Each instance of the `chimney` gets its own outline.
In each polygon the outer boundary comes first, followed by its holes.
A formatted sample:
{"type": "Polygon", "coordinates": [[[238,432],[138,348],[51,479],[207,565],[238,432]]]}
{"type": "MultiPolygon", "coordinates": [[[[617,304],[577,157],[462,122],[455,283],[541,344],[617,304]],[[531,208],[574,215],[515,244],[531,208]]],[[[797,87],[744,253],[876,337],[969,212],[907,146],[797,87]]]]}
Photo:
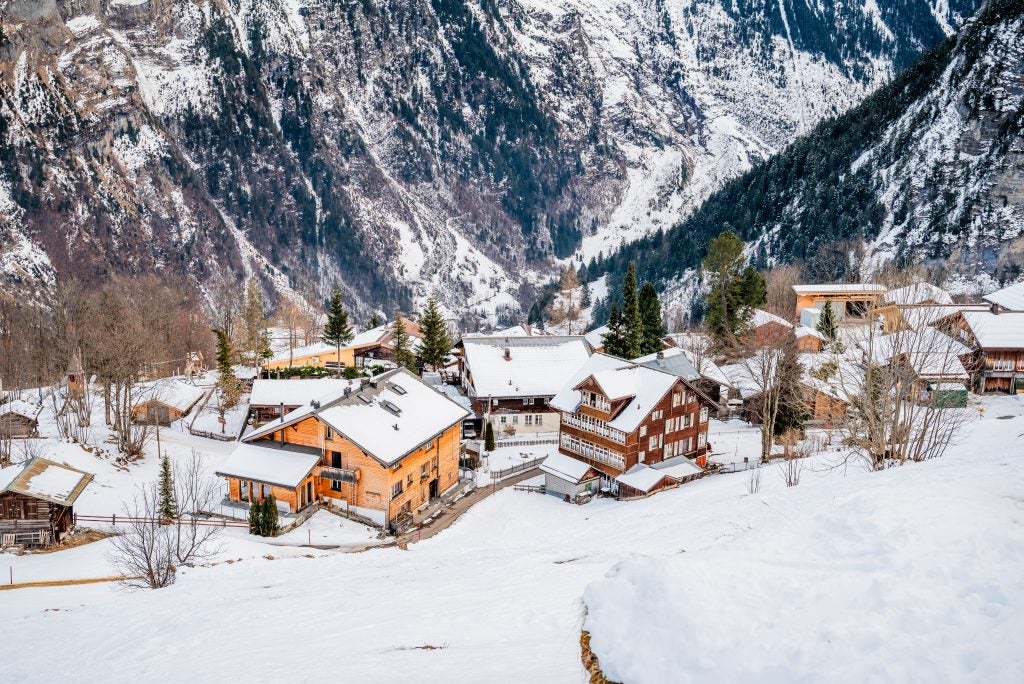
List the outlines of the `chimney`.
{"type": "Polygon", "coordinates": [[[664,350],[658,350],[656,357],[657,359],[662,360],[664,359],[664,350]]]}
{"type": "Polygon", "coordinates": [[[509,347],[505,345],[503,358],[507,361],[511,361],[511,352],[509,347]]]}

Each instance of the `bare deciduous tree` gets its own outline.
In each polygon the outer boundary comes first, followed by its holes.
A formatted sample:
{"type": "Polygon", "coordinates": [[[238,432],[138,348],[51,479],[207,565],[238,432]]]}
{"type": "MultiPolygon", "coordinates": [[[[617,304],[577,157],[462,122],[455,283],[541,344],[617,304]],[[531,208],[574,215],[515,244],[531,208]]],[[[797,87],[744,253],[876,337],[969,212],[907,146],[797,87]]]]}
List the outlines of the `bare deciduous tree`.
{"type": "Polygon", "coordinates": [[[793,317],[796,306],[796,296],[793,286],[802,283],[801,271],[799,267],[794,265],[786,265],[772,268],[765,272],[766,298],[764,309],[769,312],[788,320],[793,317]]]}
{"type": "Polygon", "coordinates": [[[751,494],[757,493],[760,491],[762,482],[762,473],[760,467],[756,467],[750,470],[747,486],[747,492],[751,494]]]}

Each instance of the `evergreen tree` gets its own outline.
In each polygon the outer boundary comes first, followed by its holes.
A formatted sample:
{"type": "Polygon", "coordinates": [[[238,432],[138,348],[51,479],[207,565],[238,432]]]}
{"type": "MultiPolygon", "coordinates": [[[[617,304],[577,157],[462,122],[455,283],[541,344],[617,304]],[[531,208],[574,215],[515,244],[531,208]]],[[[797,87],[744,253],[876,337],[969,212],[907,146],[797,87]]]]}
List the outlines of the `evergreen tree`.
{"type": "Polygon", "coordinates": [[[420,356],[424,363],[436,371],[443,367],[445,359],[452,345],[446,324],[440,313],[435,296],[431,295],[427,301],[426,307],[420,319],[420,328],[423,334],[423,338],[420,350],[420,356]]]}
{"type": "Polygon", "coordinates": [[[179,515],[174,489],[173,476],[169,458],[165,453],[161,457],[161,466],[159,482],[159,517],[164,520],[176,520],[179,515]]]}
{"type": "Polygon", "coordinates": [[[581,308],[589,308],[592,304],[592,295],[590,291],[589,283],[584,282],[582,285],[581,294],[580,304],[581,308]]]}
{"type": "Polygon", "coordinates": [[[417,371],[415,363],[415,355],[411,349],[411,341],[407,331],[400,311],[396,311],[395,320],[392,325],[392,337],[391,344],[394,350],[395,362],[399,367],[404,367],[413,372],[417,371]]]}
{"type": "Polygon", "coordinates": [[[762,276],[750,267],[744,269],[743,242],[738,236],[727,230],[709,242],[707,254],[702,263],[710,284],[705,317],[707,327],[719,348],[731,346],[742,332],[752,306],[759,305],[764,298],[766,290],[762,276]]]}
{"type": "Polygon", "coordinates": [[[270,493],[263,502],[262,536],[274,536],[279,530],[279,515],[274,496],[270,493]]]}
{"type": "Polygon", "coordinates": [[[249,514],[249,529],[251,534],[263,536],[264,523],[263,522],[263,504],[261,499],[250,503],[249,514]]]}
{"type": "MultiPolygon", "coordinates": [[[[327,318],[322,337],[324,343],[334,346],[336,350],[335,361],[340,364],[340,349],[353,338],[353,333],[349,323],[348,312],[343,308],[341,290],[336,286],[332,293],[327,312],[327,318]]],[[[336,369],[340,374],[340,366],[336,369]]]]}
{"type": "Polygon", "coordinates": [[[377,313],[378,312],[373,312],[368,322],[368,329],[373,329],[380,326],[383,323],[377,313]]]}
{"type": "Polygon", "coordinates": [[[631,261],[628,265],[622,291],[623,308],[621,316],[623,332],[623,341],[622,354],[625,358],[633,359],[643,355],[644,341],[644,326],[639,304],[635,263],[631,261]]]}
{"type": "Polygon", "coordinates": [[[602,340],[605,353],[614,356],[623,356],[624,336],[623,332],[622,321],[617,302],[612,301],[609,309],[608,332],[603,335],[602,340]]]}
{"type": "Polygon", "coordinates": [[[740,291],[737,297],[737,301],[748,310],[763,306],[766,300],[767,294],[767,286],[763,275],[755,268],[748,264],[737,281],[739,285],[740,291]]]}
{"type": "Polygon", "coordinates": [[[241,330],[240,341],[245,362],[255,366],[264,359],[272,356],[269,344],[267,326],[263,305],[262,294],[255,278],[250,278],[247,284],[240,314],[241,322],[241,330]]]}
{"type": "Polygon", "coordinates": [[[224,330],[213,329],[217,339],[216,348],[216,356],[217,368],[219,375],[218,386],[225,399],[223,406],[227,408],[234,406],[240,394],[240,384],[233,370],[232,361],[233,352],[230,338],[224,330]]]}
{"type": "Polygon", "coordinates": [[[827,344],[832,344],[836,341],[837,329],[835,314],[831,302],[826,302],[822,309],[817,321],[816,328],[825,338],[827,344]]]}
{"type": "Polygon", "coordinates": [[[665,332],[661,304],[655,286],[649,282],[645,282],[640,291],[639,298],[639,304],[643,326],[643,345],[642,354],[649,354],[654,353],[662,349],[662,342],[665,332]]]}
{"type": "Polygon", "coordinates": [[[490,452],[495,449],[495,439],[493,426],[489,420],[485,427],[485,432],[484,447],[485,451],[490,452]]]}
{"type": "Polygon", "coordinates": [[[773,428],[774,436],[780,436],[790,431],[802,431],[807,417],[803,402],[803,392],[801,384],[803,369],[799,361],[799,351],[795,336],[791,333],[784,341],[783,353],[776,369],[776,382],[780,385],[777,411],[773,428]]]}

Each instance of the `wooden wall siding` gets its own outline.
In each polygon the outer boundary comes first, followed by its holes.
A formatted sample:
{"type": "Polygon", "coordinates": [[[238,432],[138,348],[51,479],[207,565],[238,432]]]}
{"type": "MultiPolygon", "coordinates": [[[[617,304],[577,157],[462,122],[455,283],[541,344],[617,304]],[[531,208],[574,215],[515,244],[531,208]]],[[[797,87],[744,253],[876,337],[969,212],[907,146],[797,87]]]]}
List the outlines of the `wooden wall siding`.
{"type": "Polygon", "coordinates": [[[37,432],[37,421],[21,415],[12,413],[8,413],[0,416],[0,436],[9,437],[27,437],[34,436],[37,432]]]}
{"type": "Polygon", "coordinates": [[[53,533],[53,541],[59,541],[62,534],[70,529],[73,517],[73,507],[59,505],[14,492],[8,492],[0,496],[0,529],[7,531],[32,528],[46,529],[53,533]]]}
{"type": "Polygon", "coordinates": [[[811,335],[808,335],[803,337],[797,338],[797,346],[799,351],[804,352],[816,353],[821,351],[822,347],[822,341],[818,338],[811,335]]]}
{"type": "Polygon", "coordinates": [[[314,354],[295,355],[291,360],[287,358],[274,362],[269,361],[263,364],[263,369],[269,371],[283,370],[292,367],[312,366],[319,367],[325,367],[327,362],[334,362],[340,358],[341,362],[347,366],[354,366],[354,351],[343,347],[339,357],[337,350],[333,350],[314,354]]]}
{"type": "MultiPolygon", "coordinates": [[[[429,488],[431,480],[437,479],[437,493],[441,494],[457,484],[461,433],[461,424],[453,425],[426,447],[418,449],[405,457],[397,466],[386,467],[336,431],[327,439],[327,426],[312,416],[273,434],[274,439],[280,443],[282,435],[287,443],[319,448],[322,452],[321,465],[333,468],[333,452],[341,453],[341,468],[360,471],[357,483],[341,483],[340,490],[332,489],[332,480],[314,475],[314,495],[345,501],[354,506],[387,511],[389,520],[394,520],[406,503],[412,512],[429,500],[429,488]],[[392,487],[400,480],[403,492],[392,500],[392,487]],[[427,479],[421,480],[420,473],[422,464],[427,464],[427,479]],[[438,457],[438,468],[434,471],[432,460],[438,457]],[[412,474],[412,485],[407,484],[412,474]]],[[[296,492],[291,492],[293,502],[296,492]]]]}
{"type": "MultiPolygon", "coordinates": [[[[566,424],[563,420],[560,431],[574,435],[581,439],[624,455],[625,471],[639,463],[640,451],[644,452],[644,463],[650,465],[664,460],[668,443],[691,438],[691,450],[685,453],[690,457],[704,455],[707,446],[698,447],[699,434],[707,432],[708,422],[700,423],[701,398],[682,381],[678,380],[661,400],[648,411],[645,418],[634,432],[628,433],[624,444],[566,424]],[[693,415],[692,426],[666,434],[666,424],[670,419],[687,415],[693,415]],[[686,392],[688,402],[672,407],[673,393],[686,392]],[[660,440],[660,445],[652,450],[649,446],[651,436],[660,440]],[[658,420],[652,416],[659,410],[663,414],[658,420]]],[[[622,472],[599,461],[585,458],[570,450],[560,447],[562,453],[587,462],[605,474],[616,475],[622,472]]],[[[601,419],[607,419],[607,414],[594,410],[582,411],[590,407],[581,406],[579,412],[601,419]]],[[[627,406],[624,410],[637,410],[627,406]]],[[[713,405],[707,404],[710,413],[713,405]]]]}

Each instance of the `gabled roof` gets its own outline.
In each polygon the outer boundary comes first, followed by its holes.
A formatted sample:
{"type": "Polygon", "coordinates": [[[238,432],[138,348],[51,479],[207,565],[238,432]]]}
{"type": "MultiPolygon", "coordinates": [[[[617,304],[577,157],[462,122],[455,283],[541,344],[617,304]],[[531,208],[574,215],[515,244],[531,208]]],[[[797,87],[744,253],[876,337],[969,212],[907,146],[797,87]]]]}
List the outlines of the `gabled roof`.
{"type": "Polygon", "coordinates": [[[823,341],[826,339],[824,335],[815,329],[804,325],[798,325],[794,332],[796,338],[811,337],[815,337],[823,341]]]}
{"type": "Polygon", "coordinates": [[[637,429],[653,408],[671,389],[680,379],[675,375],[639,365],[632,365],[624,368],[602,371],[600,380],[596,374],[594,379],[603,387],[607,384],[617,385],[617,389],[621,396],[627,396],[631,398],[607,424],[612,428],[629,434],[637,429]]]}
{"type": "Polygon", "coordinates": [[[593,354],[585,363],[576,368],[567,381],[559,390],[557,394],[549,401],[549,405],[555,409],[572,413],[578,409],[581,401],[581,394],[576,388],[582,381],[597,372],[608,369],[628,367],[630,362],[616,357],[601,353],[593,354]]]}
{"type": "Polygon", "coordinates": [[[616,477],[617,482],[645,493],[649,492],[666,478],[676,483],[687,477],[700,474],[704,471],[684,456],[677,456],[651,466],[644,464],[638,464],[616,477]]]}
{"type": "Polygon", "coordinates": [[[303,406],[245,436],[242,441],[251,442],[311,416],[326,424],[364,451],[368,455],[385,465],[392,465],[408,454],[464,419],[470,413],[447,397],[431,388],[406,369],[400,368],[379,375],[358,390],[317,407],[310,405],[303,406]]]}
{"type": "Polygon", "coordinates": [[[753,309],[748,323],[755,328],[774,323],[787,328],[793,328],[792,323],[781,317],[766,311],[759,309],[753,309]]]}
{"type": "Polygon", "coordinates": [[[554,396],[579,367],[590,357],[590,348],[582,336],[539,336],[535,337],[485,337],[463,338],[464,359],[471,375],[472,384],[470,395],[479,398],[506,398],[554,396]],[[505,348],[508,348],[510,359],[505,358],[505,348]]]}
{"type": "Polygon", "coordinates": [[[42,409],[41,405],[38,407],[31,403],[23,400],[16,399],[14,400],[0,404],[0,416],[11,414],[21,416],[30,420],[37,420],[38,415],[42,409]]]}
{"type": "Polygon", "coordinates": [[[94,476],[83,471],[39,457],[34,457],[24,463],[0,470],[0,493],[13,492],[64,506],[72,505],[94,476]]]}
{"type": "Polygon", "coordinates": [[[133,405],[136,406],[154,401],[173,408],[183,413],[187,412],[206,392],[208,388],[195,385],[179,377],[171,377],[137,385],[135,389],[135,400],[133,405]]]}
{"type": "Polygon", "coordinates": [[[970,311],[965,311],[961,313],[979,345],[983,349],[1024,349],[1024,312],[1007,312],[996,314],[990,312],[970,311]]]}
{"type": "Polygon", "coordinates": [[[322,404],[342,394],[347,387],[358,388],[358,381],[344,379],[323,378],[319,379],[255,379],[250,396],[250,406],[275,406],[280,405],[296,407],[318,400],[322,404]]]}
{"type": "Polygon", "coordinates": [[[600,477],[596,472],[590,478],[586,476],[594,469],[588,464],[555,451],[546,457],[539,467],[541,471],[570,482],[577,484],[589,479],[600,477]]]}
{"type": "Polygon", "coordinates": [[[868,283],[837,283],[835,284],[807,284],[793,285],[792,288],[795,293],[800,294],[878,294],[883,293],[887,290],[883,285],[868,283]]]}
{"type": "Polygon", "coordinates": [[[951,305],[953,301],[949,293],[941,288],[926,282],[919,282],[908,286],[890,290],[883,297],[884,303],[895,305],[915,305],[932,303],[939,305],[951,305]]]}
{"type": "Polygon", "coordinates": [[[281,445],[277,443],[265,442],[260,445],[244,443],[238,445],[223,464],[215,471],[218,476],[234,477],[294,489],[300,485],[320,461],[321,455],[319,450],[295,445],[281,445]]]}
{"type": "Polygon", "coordinates": [[[585,333],[584,337],[588,344],[594,349],[598,349],[604,347],[604,342],[603,338],[610,330],[609,326],[604,325],[593,329],[585,333]]]}
{"type": "Polygon", "coordinates": [[[983,296],[984,300],[998,305],[1011,311],[1024,311],[1024,282],[1020,282],[1003,288],[992,293],[983,296]]]}

